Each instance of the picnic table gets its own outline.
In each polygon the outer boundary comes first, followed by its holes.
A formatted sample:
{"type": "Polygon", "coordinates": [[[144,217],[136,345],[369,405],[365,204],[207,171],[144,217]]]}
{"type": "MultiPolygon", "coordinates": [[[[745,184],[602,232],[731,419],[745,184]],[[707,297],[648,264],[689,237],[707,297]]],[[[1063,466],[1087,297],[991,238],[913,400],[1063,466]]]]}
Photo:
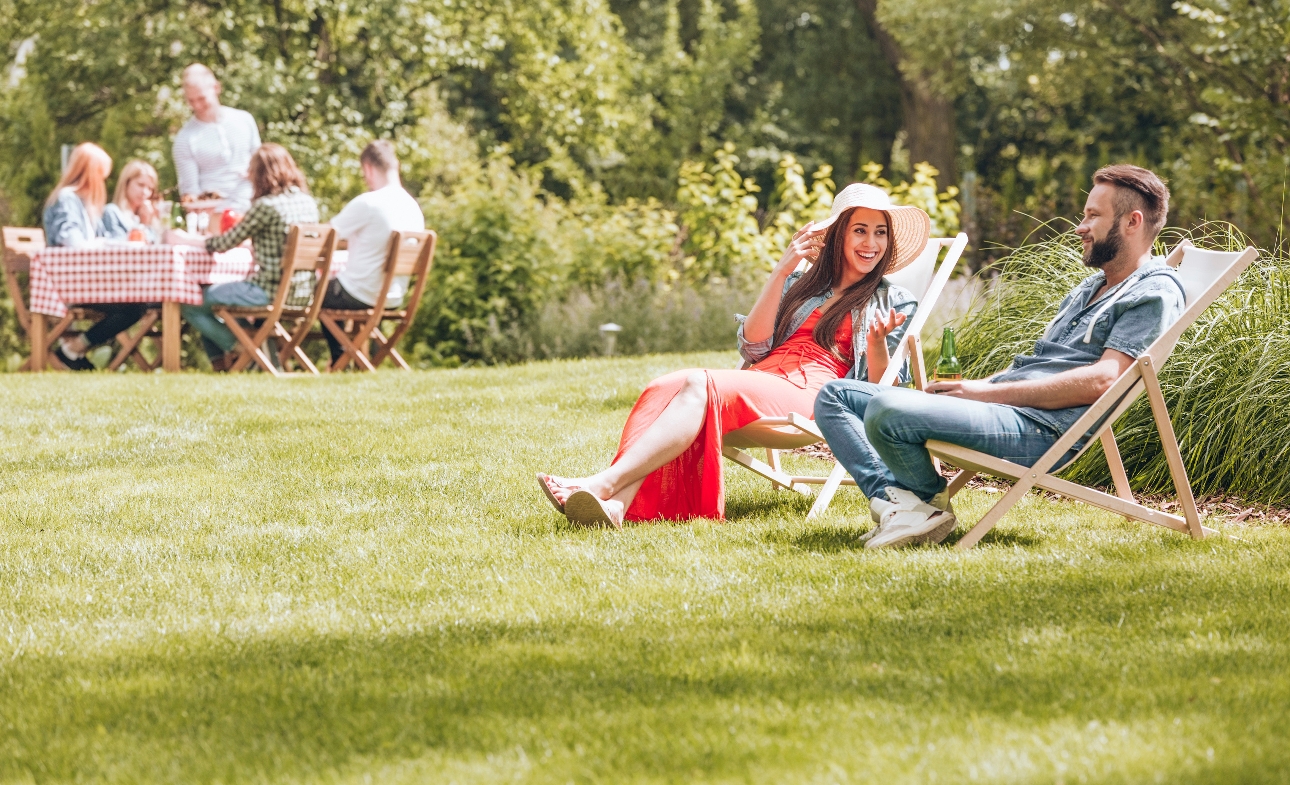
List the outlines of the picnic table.
{"type": "Polygon", "coordinates": [[[108,303],[162,303],[162,368],[170,373],[180,370],[181,304],[201,305],[203,285],[246,279],[256,267],[250,248],[243,246],[217,255],[195,246],[143,245],[130,244],[88,248],[49,247],[35,253],[30,259],[31,371],[43,371],[46,363],[46,315],[62,319],[72,305],[108,303]]]}

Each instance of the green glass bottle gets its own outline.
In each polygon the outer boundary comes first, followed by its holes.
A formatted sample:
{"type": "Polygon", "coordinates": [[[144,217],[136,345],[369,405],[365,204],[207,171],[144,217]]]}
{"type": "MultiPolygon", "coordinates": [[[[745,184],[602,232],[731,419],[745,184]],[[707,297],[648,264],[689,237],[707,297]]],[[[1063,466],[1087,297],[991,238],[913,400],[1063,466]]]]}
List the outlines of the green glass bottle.
{"type": "Polygon", "coordinates": [[[185,228],[185,214],[181,203],[176,199],[173,204],[170,220],[172,229],[181,230],[185,228]]]}
{"type": "Polygon", "coordinates": [[[962,372],[960,363],[956,355],[955,340],[955,330],[951,327],[946,327],[943,333],[940,358],[936,367],[936,381],[957,381],[962,379],[962,372]]]}

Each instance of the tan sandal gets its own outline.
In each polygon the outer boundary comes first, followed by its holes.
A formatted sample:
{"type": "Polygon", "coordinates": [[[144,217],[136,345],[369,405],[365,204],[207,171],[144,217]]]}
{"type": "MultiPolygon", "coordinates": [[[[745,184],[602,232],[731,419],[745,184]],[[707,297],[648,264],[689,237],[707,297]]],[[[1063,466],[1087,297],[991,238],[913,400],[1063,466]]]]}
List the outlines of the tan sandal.
{"type": "MultiPolygon", "coordinates": [[[[552,492],[547,481],[555,482],[550,476],[539,472],[536,476],[542,490],[551,503],[560,514],[565,514],[565,505],[561,504],[558,499],[552,492]]],[[[568,487],[559,482],[555,483],[563,487],[568,487]]]]}
{"type": "Polygon", "coordinates": [[[614,520],[607,508],[605,502],[587,490],[579,490],[571,494],[565,505],[565,513],[571,523],[589,527],[622,529],[622,522],[614,520]]]}

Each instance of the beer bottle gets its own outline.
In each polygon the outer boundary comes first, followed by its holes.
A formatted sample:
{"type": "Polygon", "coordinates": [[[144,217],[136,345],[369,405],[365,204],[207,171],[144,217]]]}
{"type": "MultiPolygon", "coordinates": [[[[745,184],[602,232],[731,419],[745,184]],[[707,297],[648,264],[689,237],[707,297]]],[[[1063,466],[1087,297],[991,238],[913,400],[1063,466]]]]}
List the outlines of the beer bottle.
{"type": "Polygon", "coordinates": [[[177,199],[173,204],[170,220],[172,229],[181,230],[185,228],[185,213],[180,202],[177,199]]]}
{"type": "Polygon", "coordinates": [[[957,381],[962,379],[962,370],[956,354],[955,341],[955,333],[953,327],[945,327],[940,348],[940,358],[936,367],[936,381],[957,381]]]}

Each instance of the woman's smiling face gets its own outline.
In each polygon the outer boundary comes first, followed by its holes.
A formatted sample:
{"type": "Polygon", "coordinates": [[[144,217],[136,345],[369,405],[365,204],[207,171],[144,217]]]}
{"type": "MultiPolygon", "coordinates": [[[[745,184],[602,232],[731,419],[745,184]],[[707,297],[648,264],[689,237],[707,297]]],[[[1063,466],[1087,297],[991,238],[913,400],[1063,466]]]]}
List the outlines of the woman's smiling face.
{"type": "Polygon", "coordinates": [[[851,214],[847,228],[844,243],[844,256],[846,264],[862,277],[872,271],[887,252],[889,241],[889,231],[886,217],[883,212],[858,206],[851,214]]]}

